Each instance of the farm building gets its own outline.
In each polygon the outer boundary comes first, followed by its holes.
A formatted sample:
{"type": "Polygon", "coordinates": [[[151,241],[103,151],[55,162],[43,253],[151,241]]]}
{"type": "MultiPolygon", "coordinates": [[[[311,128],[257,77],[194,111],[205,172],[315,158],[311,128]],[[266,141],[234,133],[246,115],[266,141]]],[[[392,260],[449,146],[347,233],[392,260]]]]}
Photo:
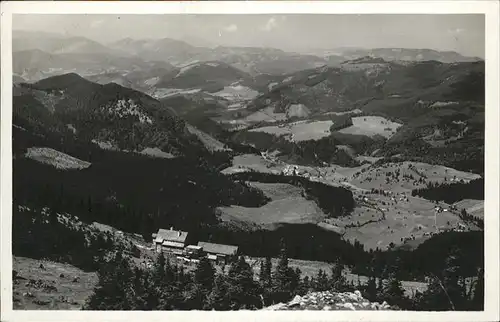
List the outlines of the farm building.
{"type": "Polygon", "coordinates": [[[218,263],[226,263],[233,259],[237,256],[238,252],[238,246],[219,244],[204,242],[198,242],[198,246],[200,246],[203,248],[203,252],[206,253],[208,258],[217,262],[218,263]]]}
{"type": "Polygon", "coordinates": [[[159,229],[157,233],[152,235],[154,239],[153,241],[157,252],[167,251],[173,253],[177,255],[182,255],[184,248],[187,244],[186,242],[188,234],[187,232],[174,230],[171,227],[170,230],[163,229],[159,229]]]}

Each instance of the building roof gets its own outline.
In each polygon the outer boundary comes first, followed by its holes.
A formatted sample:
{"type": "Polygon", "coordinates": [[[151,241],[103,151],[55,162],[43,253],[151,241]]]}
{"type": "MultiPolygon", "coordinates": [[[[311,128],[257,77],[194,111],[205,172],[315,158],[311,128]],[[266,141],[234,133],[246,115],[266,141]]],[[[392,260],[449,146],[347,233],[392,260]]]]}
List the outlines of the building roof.
{"type": "Polygon", "coordinates": [[[169,241],[164,241],[162,244],[162,246],[171,247],[183,248],[184,247],[184,243],[169,241]]]}
{"type": "Polygon", "coordinates": [[[172,230],[163,229],[159,229],[156,235],[156,237],[155,242],[160,243],[164,241],[168,241],[181,243],[185,243],[186,239],[188,235],[188,232],[172,230]]]}
{"type": "Polygon", "coordinates": [[[210,253],[228,255],[233,255],[237,254],[238,246],[219,244],[204,242],[198,242],[198,246],[201,246],[205,252],[210,253]]]}
{"type": "Polygon", "coordinates": [[[190,245],[189,245],[185,248],[190,249],[198,250],[202,249],[202,246],[190,245]]]}

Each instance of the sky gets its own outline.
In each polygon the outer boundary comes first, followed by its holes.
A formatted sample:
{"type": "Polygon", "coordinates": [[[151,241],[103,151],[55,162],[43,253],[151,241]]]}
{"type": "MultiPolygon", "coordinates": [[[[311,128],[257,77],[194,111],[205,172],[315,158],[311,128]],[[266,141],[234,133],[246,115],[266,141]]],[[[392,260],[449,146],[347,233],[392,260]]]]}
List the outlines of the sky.
{"type": "Polygon", "coordinates": [[[30,15],[13,15],[13,30],[30,30],[63,33],[76,36],[83,36],[104,43],[115,41],[127,37],[139,39],[144,38],[170,38],[179,39],[201,46],[261,46],[278,48],[289,51],[304,52],[342,47],[383,48],[395,47],[402,48],[424,48],[455,51],[464,55],[484,58],[485,44],[485,30],[484,15],[463,14],[459,15],[443,14],[424,14],[420,15],[394,14],[334,15],[330,14],[272,15],[255,14],[251,15],[184,15],[180,14],[152,15],[30,15]]]}

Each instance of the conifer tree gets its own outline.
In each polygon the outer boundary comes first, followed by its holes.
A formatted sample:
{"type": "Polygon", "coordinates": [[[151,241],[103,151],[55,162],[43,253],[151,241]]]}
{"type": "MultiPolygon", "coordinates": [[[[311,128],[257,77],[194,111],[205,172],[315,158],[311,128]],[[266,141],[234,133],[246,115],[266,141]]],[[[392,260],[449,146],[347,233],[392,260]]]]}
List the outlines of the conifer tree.
{"type": "Polygon", "coordinates": [[[240,256],[238,260],[231,265],[228,275],[228,296],[230,300],[230,309],[246,309],[257,308],[261,306],[261,301],[258,295],[258,284],[253,279],[253,271],[250,266],[245,260],[243,256],[240,256]]]}
{"type": "Polygon", "coordinates": [[[195,270],[194,275],[194,282],[201,286],[202,290],[207,291],[211,290],[213,285],[214,279],[215,270],[210,260],[206,257],[202,257],[198,263],[195,270]]]}
{"type": "Polygon", "coordinates": [[[401,282],[397,278],[395,273],[391,273],[388,278],[383,285],[382,296],[383,299],[392,305],[397,306],[402,309],[406,307],[406,300],[403,288],[401,282]]]}
{"type": "Polygon", "coordinates": [[[331,278],[328,284],[330,289],[337,292],[341,292],[346,290],[347,282],[345,278],[342,273],[344,268],[343,264],[340,259],[337,259],[331,269],[331,278]]]}
{"type": "Polygon", "coordinates": [[[315,280],[315,290],[318,291],[324,291],[328,289],[329,287],[329,281],[327,276],[325,272],[321,269],[319,269],[317,276],[315,280]]]}
{"type": "Polygon", "coordinates": [[[471,309],[475,310],[480,311],[484,310],[484,293],[485,289],[484,288],[484,273],[482,269],[480,269],[478,273],[477,279],[476,282],[472,296],[471,305],[471,309]]]}
{"type": "Polygon", "coordinates": [[[374,277],[370,277],[366,286],[366,289],[367,299],[371,301],[376,301],[377,299],[377,288],[376,281],[374,277]]]}
{"type": "Polygon", "coordinates": [[[264,285],[266,280],[266,275],[264,262],[261,259],[260,263],[259,274],[259,281],[261,285],[264,285]]]}
{"type": "Polygon", "coordinates": [[[85,309],[100,310],[130,310],[134,308],[135,304],[135,293],[132,285],[133,281],[133,273],[126,258],[123,258],[121,252],[117,252],[113,258],[107,263],[102,266],[98,273],[99,281],[91,296],[84,307],[85,309]]]}
{"type": "Polygon", "coordinates": [[[282,241],[282,246],[278,263],[275,270],[273,277],[273,300],[276,302],[283,302],[288,300],[291,296],[292,277],[293,271],[292,272],[288,265],[288,260],[286,250],[286,245],[282,241]]]}
{"type": "Polygon", "coordinates": [[[272,269],[272,264],[271,257],[266,257],[264,268],[266,281],[265,279],[265,286],[267,287],[271,287],[272,269]]]}
{"type": "Polygon", "coordinates": [[[207,303],[205,304],[204,309],[223,310],[230,310],[230,304],[228,296],[228,286],[226,281],[224,275],[218,274],[215,279],[214,286],[209,295],[207,299],[207,303]]]}

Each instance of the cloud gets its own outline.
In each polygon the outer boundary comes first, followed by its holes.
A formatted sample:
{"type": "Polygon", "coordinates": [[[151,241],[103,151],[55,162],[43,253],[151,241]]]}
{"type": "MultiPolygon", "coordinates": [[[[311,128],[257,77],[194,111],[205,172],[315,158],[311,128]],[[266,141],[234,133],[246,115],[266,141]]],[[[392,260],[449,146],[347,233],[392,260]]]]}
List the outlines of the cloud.
{"type": "Polygon", "coordinates": [[[236,32],[238,30],[238,26],[236,24],[232,24],[230,25],[225,27],[224,30],[228,32],[236,32]]]}
{"type": "Polygon", "coordinates": [[[266,31],[270,31],[274,29],[278,26],[278,23],[275,17],[271,17],[267,22],[262,29],[266,31]]]}
{"type": "Polygon", "coordinates": [[[92,21],[90,24],[90,28],[97,28],[103,24],[104,22],[105,21],[101,19],[101,20],[92,21]]]}

